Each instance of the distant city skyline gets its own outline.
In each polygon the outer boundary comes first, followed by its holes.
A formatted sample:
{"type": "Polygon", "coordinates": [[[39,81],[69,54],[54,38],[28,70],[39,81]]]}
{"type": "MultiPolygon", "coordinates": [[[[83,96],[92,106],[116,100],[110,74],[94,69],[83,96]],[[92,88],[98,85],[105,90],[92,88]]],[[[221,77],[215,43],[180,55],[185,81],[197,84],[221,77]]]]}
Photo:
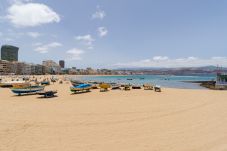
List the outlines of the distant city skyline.
{"type": "Polygon", "coordinates": [[[97,68],[115,68],[138,67],[191,67],[212,65],[227,66],[227,46],[226,42],[227,38],[227,1],[222,0],[218,1],[206,0],[197,1],[197,0],[184,1],[180,0],[143,0],[139,1],[123,0],[125,1],[113,0],[104,1],[96,0],[91,1],[85,0],[70,0],[66,1],[42,0],[1,0],[0,5],[0,46],[7,44],[16,46],[20,48],[19,55],[19,61],[35,63],[40,63],[44,60],[53,60],[57,62],[64,59],[67,67],[73,67],[84,68],[88,67],[97,68]]]}

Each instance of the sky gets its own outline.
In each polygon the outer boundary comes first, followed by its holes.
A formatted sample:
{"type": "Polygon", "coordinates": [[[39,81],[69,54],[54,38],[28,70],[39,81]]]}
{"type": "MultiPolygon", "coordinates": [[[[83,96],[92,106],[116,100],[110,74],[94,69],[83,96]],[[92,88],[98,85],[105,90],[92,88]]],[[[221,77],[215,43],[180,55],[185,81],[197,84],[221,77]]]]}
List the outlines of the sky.
{"type": "Polygon", "coordinates": [[[67,67],[73,67],[84,68],[88,67],[99,68],[145,67],[191,67],[212,65],[227,66],[227,0],[221,0],[137,0],[61,0],[0,0],[0,45],[9,44],[19,47],[19,61],[41,64],[43,60],[47,60],[51,59],[57,62],[64,59],[67,67]]]}

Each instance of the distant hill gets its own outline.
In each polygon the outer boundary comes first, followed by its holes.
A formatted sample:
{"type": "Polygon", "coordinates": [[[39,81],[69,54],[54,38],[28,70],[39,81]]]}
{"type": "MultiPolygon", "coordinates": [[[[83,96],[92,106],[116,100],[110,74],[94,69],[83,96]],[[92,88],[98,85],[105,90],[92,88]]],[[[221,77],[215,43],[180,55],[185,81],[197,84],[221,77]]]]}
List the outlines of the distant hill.
{"type": "Polygon", "coordinates": [[[160,74],[177,75],[213,75],[217,73],[219,71],[227,72],[227,68],[226,67],[222,68],[219,68],[215,66],[205,66],[201,67],[191,67],[173,68],[125,68],[117,69],[115,70],[123,74],[160,74]]]}

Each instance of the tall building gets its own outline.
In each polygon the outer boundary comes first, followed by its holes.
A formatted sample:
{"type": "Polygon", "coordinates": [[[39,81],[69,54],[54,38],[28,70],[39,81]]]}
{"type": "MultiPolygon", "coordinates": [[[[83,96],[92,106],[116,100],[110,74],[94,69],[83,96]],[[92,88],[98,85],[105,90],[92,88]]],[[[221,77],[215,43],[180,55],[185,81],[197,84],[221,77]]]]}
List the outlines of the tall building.
{"type": "Polygon", "coordinates": [[[14,46],[8,45],[3,45],[1,48],[1,60],[14,61],[18,61],[18,54],[19,48],[14,46]]]}
{"type": "Polygon", "coordinates": [[[65,61],[64,60],[60,60],[59,63],[59,64],[61,68],[65,68],[65,61]]]}

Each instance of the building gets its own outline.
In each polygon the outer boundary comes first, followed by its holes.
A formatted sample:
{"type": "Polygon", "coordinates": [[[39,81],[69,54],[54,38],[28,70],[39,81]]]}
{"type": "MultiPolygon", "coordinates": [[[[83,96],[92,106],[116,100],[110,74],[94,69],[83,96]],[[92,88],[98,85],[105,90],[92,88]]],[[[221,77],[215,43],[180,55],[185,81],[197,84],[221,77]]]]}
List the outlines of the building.
{"type": "Polygon", "coordinates": [[[96,73],[98,72],[90,67],[89,66],[86,70],[86,74],[91,75],[93,75],[98,74],[96,73]]]}
{"type": "Polygon", "coordinates": [[[23,75],[28,73],[29,71],[30,73],[30,66],[28,65],[25,64],[27,63],[14,61],[13,63],[12,61],[10,68],[10,72],[15,74],[18,75],[23,75]]]}
{"type": "Polygon", "coordinates": [[[43,62],[43,66],[45,66],[46,67],[45,72],[46,73],[53,74],[57,74],[61,73],[61,68],[57,63],[52,60],[46,60],[44,61],[43,62]]]}
{"type": "Polygon", "coordinates": [[[59,62],[59,66],[62,68],[65,68],[65,61],[64,60],[60,60],[59,62]]]}
{"type": "Polygon", "coordinates": [[[0,75],[5,75],[10,73],[10,65],[11,65],[9,61],[4,60],[0,60],[0,75]]]}
{"type": "Polygon", "coordinates": [[[18,54],[19,48],[14,46],[8,45],[3,45],[1,48],[1,60],[14,61],[18,61],[18,54]]]}
{"type": "Polygon", "coordinates": [[[37,64],[36,66],[35,64],[35,74],[38,75],[44,75],[45,73],[45,66],[37,64]]]}

